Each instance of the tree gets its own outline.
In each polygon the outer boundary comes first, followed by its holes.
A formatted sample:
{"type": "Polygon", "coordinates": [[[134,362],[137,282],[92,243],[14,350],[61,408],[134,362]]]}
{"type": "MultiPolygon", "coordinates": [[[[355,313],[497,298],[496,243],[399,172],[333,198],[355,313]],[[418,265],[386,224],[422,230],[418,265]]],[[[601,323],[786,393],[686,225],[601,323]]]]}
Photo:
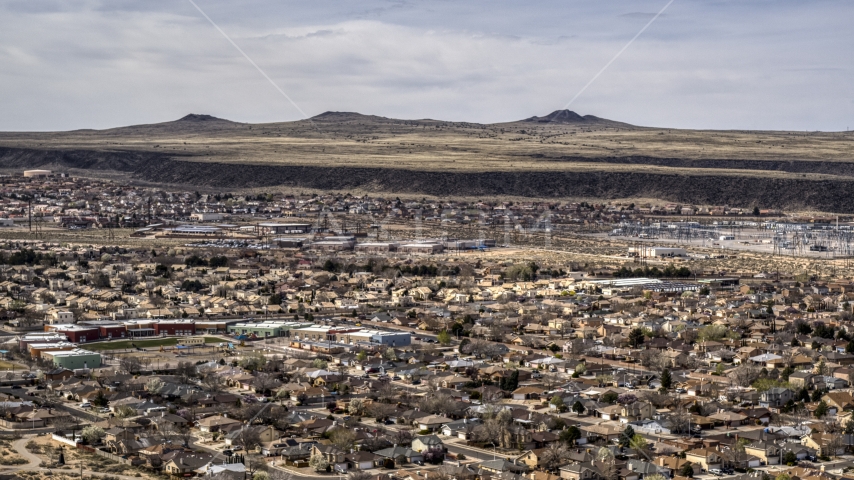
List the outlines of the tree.
{"type": "Polygon", "coordinates": [[[329,463],[325,456],[321,454],[312,455],[309,460],[309,466],[318,472],[325,471],[329,468],[329,463]]]}
{"type": "Polygon", "coordinates": [[[640,328],[635,328],[630,331],[629,336],[629,341],[630,345],[634,348],[638,348],[638,346],[644,343],[644,331],[640,328]]]}
{"type": "Polygon", "coordinates": [[[629,447],[635,435],[634,429],[629,425],[624,430],[620,436],[618,440],[618,444],[623,448],[629,447]]]}
{"type": "Polygon", "coordinates": [[[392,443],[397,445],[404,446],[412,445],[411,444],[415,437],[411,430],[405,429],[398,429],[398,430],[390,432],[387,437],[392,443]]]}
{"type": "Polygon", "coordinates": [[[93,425],[91,425],[86,427],[81,431],[81,435],[85,441],[89,444],[95,444],[99,442],[105,435],[104,429],[93,425]]]}
{"type": "Polygon", "coordinates": [[[661,374],[660,380],[661,384],[661,388],[665,390],[669,390],[672,386],[672,377],[669,369],[664,369],[661,374]]]}
{"type": "Polygon", "coordinates": [[[577,399],[573,405],[572,404],[571,410],[577,414],[577,415],[581,415],[585,412],[585,408],[583,404],[578,400],[577,399]]]}
{"type": "Polygon", "coordinates": [[[446,346],[450,345],[451,341],[451,337],[449,333],[445,330],[442,331],[437,334],[437,340],[441,345],[446,346]]]}
{"type": "Polygon", "coordinates": [[[157,395],[161,392],[165,385],[165,384],[161,379],[156,377],[152,377],[147,381],[145,386],[146,390],[152,395],[157,395]]]}
{"type": "Polygon", "coordinates": [[[98,390],[95,397],[92,401],[92,405],[99,407],[106,407],[109,402],[103,390],[98,390]]]}
{"type": "Polygon", "coordinates": [[[635,434],[632,438],[629,446],[633,449],[645,456],[648,460],[652,460],[647,450],[648,441],[640,434],[635,434]]]}
{"type": "Polygon", "coordinates": [[[345,452],[349,452],[354,447],[356,438],[355,434],[353,431],[343,428],[335,429],[330,436],[331,443],[345,452]]]}
{"type": "Polygon", "coordinates": [[[752,385],[761,375],[761,369],[752,364],[748,363],[728,371],[727,375],[737,386],[748,387],[752,385]]]}
{"type": "Polygon", "coordinates": [[[576,441],[581,437],[581,431],[576,426],[572,425],[563,430],[560,435],[560,440],[570,446],[574,446],[576,441]]]}
{"type": "Polygon", "coordinates": [[[820,401],[814,412],[815,417],[820,418],[824,417],[828,412],[828,407],[825,401],[821,400],[823,401],[820,401]]]}
{"type": "Polygon", "coordinates": [[[201,384],[203,389],[209,393],[213,395],[220,393],[225,389],[225,380],[219,375],[213,372],[208,371],[204,374],[201,379],[201,384]]]}
{"type": "Polygon", "coordinates": [[[136,410],[128,405],[122,405],[114,408],[114,414],[115,418],[121,419],[125,419],[136,415],[136,410]]]}
{"type": "Polygon", "coordinates": [[[601,478],[604,480],[618,480],[619,472],[615,464],[615,458],[611,450],[606,447],[602,447],[598,451],[596,456],[601,464],[600,468],[601,478]]]}
{"type": "Polygon", "coordinates": [[[820,375],[825,376],[829,374],[829,369],[825,363],[824,359],[821,359],[818,363],[815,370],[816,370],[816,374],[820,375]]]}
{"type": "Polygon", "coordinates": [[[552,443],[544,449],[540,456],[540,461],[545,470],[555,471],[561,466],[569,462],[569,449],[563,443],[552,443]]]}
{"type": "Polygon", "coordinates": [[[798,460],[796,455],[793,451],[789,450],[783,453],[783,463],[789,466],[793,466],[797,464],[798,460]]]}
{"type": "Polygon", "coordinates": [[[693,478],[694,473],[693,466],[691,462],[685,462],[679,470],[679,475],[685,477],[689,478],[693,478]]]}
{"type": "Polygon", "coordinates": [[[139,358],[131,356],[124,356],[119,359],[119,369],[125,373],[132,375],[138,374],[141,368],[141,364],[139,358]]]}
{"type": "Polygon", "coordinates": [[[279,384],[278,380],[275,375],[269,373],[265,373],[261,372],[263,373],[258,373],[253,381],[252,385],[256,392],[262,395],[266,395],[270,393],[273,388],[279,384]]]}
{"type": "Polygon", "coordinates": [[[360,398],[354,398],[349,401],[348,407],[348,413],[351,415],[359,415],[363,412],[364,408],[364,401],[360,398]]]}
{"type": "MultiPolygon", "coordinates": [[[[369,480],[374,476],[370,473],[365,471],[359,470],[350,470],[347,475],[347,480],[369,480]]],[[[434,476],[430,476],[431,479],[435,478],[434,476]]]]}
{"type": "Polygon", "coordinates": [[[238,432],[234,440],[234,442],[243,447],[247,453],[254,450],[261,445],[261,438],[257,429],[249,426],[243,426],[238,432]]]}
{"type": "Polygon", "coordinates": [[[312,367],[319,369],[324,370],[327,368],[328,364],[326,361],[319,358],[316,358],[312,363],[312,367]]]}
{"type": "Polygon", "coordinates": [[[507,391],[513,391],[517,389],[519,380],[519,374],[518,370],[513,370],[509,376],[502,378],[500,386],[501,389],[507,391]]]}
{"type": "Polygon", "coordinates": [[[475,428],[473,433],[476,441],[493,444],[503,448],[513,448],[512,440],[509,434],[512,421],[512,414],[509,410],[499,407],[493,407],[487,409],[483,414],[483,423],[475,428]]]}
{"type": "Polygon", "coordinates": [[[181,361],[176,365],[176,369],[175,371],[177,376],[180,377],[182,383],[186,384],[190,384],[190,379],[195,378],[197,375],[196,365],[192,362],[188,361],[181,361]]]}

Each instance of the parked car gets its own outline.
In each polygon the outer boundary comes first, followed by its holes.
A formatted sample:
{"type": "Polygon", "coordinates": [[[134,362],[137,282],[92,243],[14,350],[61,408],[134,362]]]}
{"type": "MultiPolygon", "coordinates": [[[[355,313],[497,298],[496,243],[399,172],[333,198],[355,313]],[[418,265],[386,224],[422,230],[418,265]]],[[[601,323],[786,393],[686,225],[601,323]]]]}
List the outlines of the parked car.
{"type": "Polygon", "coordinates": [[[92,404],[91,403],[87,401],[88,402],[84,402],[79,405],[81,409],[82,408],[91,408],[92,406],[92,404]]]}

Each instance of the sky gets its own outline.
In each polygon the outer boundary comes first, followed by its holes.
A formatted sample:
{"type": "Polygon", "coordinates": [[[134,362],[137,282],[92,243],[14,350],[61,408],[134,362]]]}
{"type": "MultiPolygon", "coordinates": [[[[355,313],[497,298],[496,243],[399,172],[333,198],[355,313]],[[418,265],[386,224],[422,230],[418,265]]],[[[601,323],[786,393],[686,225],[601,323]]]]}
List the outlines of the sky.
{"type": "Polygon", "coordinates": [[[854,125],[854,54],[854,2],[843,0],[674,0],[634,42],[629,42],[670,0],[553,0],[531,1],[477,0],[310,0],[5,0],[0,3],[0,131],[46,131],[112,127],[174,120],[192,112],[243,122],[293,121],[330,111],[348,111],[406,119],[434,119],[488,123],[511,121],[564,109],[639,125],[678,128],[844,131],[854,125]],[[224,32],[228,39],[202,15],[193,2],[224,32]]]}

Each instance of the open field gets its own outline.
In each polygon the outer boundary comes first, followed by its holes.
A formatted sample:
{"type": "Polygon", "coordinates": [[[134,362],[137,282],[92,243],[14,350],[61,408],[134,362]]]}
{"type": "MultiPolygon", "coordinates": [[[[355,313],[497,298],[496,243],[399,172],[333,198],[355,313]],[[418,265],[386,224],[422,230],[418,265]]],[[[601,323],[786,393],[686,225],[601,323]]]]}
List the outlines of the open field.
{"type": "Polygon", "coordinates": [[[28,368],[22,365],[4,360],[0,360],[0,370],[4,371],[13,370],[25,370],[28,368]]]}
{"type": "MultiPolygon", "coordinates": [[[[141,348],[145,348],[165,346],[173,346],[178,344],[181,339],[177,338],[161,338],[163,339],[139,340],[129,340],[100,342],[87,344],[85,348],[89,350],[99,351],[106,350],[111,350],[128,349],[136,347],[141,348]]],[[[205,344],[213,344],[223,342],[223,339],[216,337],[204,337],[205,344]]]]}
{"type": "Polygon", "coordinates": [[[639,127],[588,117],[546,123],[534,120],[488,125],[430,120],[397,120],[356,114],[326,113],[305,121],[251,125],[200,116],[189,116],[178,121],[97,131],[89,130],[54,133],[0,133],[0,168],[11,169],[42,167],[169,185],[191,185],[195,188],[303,188],[361,192],[390,192],[444,196],[518,196],[536,198],[654,198],[677,202],[854,212],[854,132],[695,131],[639,127]]]}

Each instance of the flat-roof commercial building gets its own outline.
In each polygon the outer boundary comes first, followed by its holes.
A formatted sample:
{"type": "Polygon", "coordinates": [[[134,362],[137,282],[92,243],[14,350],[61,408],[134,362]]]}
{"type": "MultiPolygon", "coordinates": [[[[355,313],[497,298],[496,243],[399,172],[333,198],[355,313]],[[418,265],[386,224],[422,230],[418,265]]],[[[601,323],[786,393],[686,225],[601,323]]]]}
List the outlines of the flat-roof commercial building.
{"type": "Polygon", "coordinates": [[[201,212],[199,213],[193,213],[189,216],[192,220],[201,222],[212,221],[219,221],[223,219],[223,215],[221,213],[209,212],[201,212]]]}
{"type": "Polygon", "coordinates": [[[398,250],[402,253],[419,254],[431,254],[442,253],[444,249],[443,245],[439,243],[414,243],[412,244],[407,244],[400,246],[398,250]]]}
{"type": "Polygon", "coordinates": [[[308,223],[280,223],[267,222],[263,223],[255,224],[255,233],[260,235],[279,234],[303,234],[310,233],[312,229],[312,225],[308,223]]]}
{"type": "Polygon", "coordinates": [[[328,237],[325,237],[321,240],[315,241],[309,246],[313,250],[327,252],[331,252],[353,250],[355,245],[355,237],[349,236],[332,236],[328,237]]]}
{"type": "Polygon", "coordinates": [[[379,254],[393,252],[397,251],[398,247],[398,243],[388,242],[369,242],[357,244],[355,247],[356,252],[371,254],[379,254]]]}
{"type": "Polygon", "coordinates": [[[169,229],[164,229],[164,233],[170,236],[193,237],[201,237],[205,238],[212,237],[223,237],[224,235],[223,229],[218,227],[203,225],[182,225],[169,229]]]}
{"type": "Polygon", "coordinates": [[[52,331],[66,336],[69,341],[76,343],[83,343],[100,339],[100,330],[98,327],[94,327],[79,325],[46,325],[45,327],[46,331],[52,331]]]}
{"type": "Polygon", "coordinates": [[[396,347],[402,347],[411,345],[411,333],[407,332],[396,332],[362,329],[362,330],[337,333],[334,339],[339,342],[353,345],[360,344],[375,344],[396,347]]]}
{"type": "Polygon", "coordinates": [[[41,357],[53,362],[55,366],[72,370],[91,368],[97,368],[101,366],[101,354],[90,351],[81,349],[72,349],[74,350],[51,351],[41,351],[41,357]]]}
{"type": "Polygon", "coordinates": [[[326,326],[320,326],[312,324],[312,325],[305,327],[296,329],[292,332],[292,336],[301,340],[318,341],[323,341],[332,340],[330,331],[332,331],[334,327],[326,326]]]}
{"type": "Polygon", "coordinates": [[[68,342],[59,342],[57,343],[29,343],[28,348],[29,352],[32,357],[37,358],[41,357],[42,352],[47,351],[69,351],[77,348],[75,344],[68,342]]]}
{"type": "Polygon", "coordinates": [[[40,344],[53,343],[53,344],[58,343],[67,342],[68,340],[67,336],[63,334],[54,332],[30,332],[21,337],[18,342],[19,346],[22,350],[28,350],[28,345],[36,343],[40,344]]]}
{"type": "Polygon", "coordinates": [[[684,248],[678,247],[648,246],[643,246],[639,247],[629,247],[629,255],[660,258],[685,257],[689,256],[684,248]]]}
{"type": "Polygon", "coordinates": [[[237,323],[228,327],[228,333],[235,335],[254,335],[261,338],[290,336],[292,330],[308,327],[314,324],[310,323],[264,321],[266,322],[255,322],[237,323]]]}
{"type": "Polygon", "coordinates": [[[374,331],[370,338],[373,343],[394,347],[400,347],[409,346],[411,343],[411,333],[407,332],[398,332],[374,331]]]}

